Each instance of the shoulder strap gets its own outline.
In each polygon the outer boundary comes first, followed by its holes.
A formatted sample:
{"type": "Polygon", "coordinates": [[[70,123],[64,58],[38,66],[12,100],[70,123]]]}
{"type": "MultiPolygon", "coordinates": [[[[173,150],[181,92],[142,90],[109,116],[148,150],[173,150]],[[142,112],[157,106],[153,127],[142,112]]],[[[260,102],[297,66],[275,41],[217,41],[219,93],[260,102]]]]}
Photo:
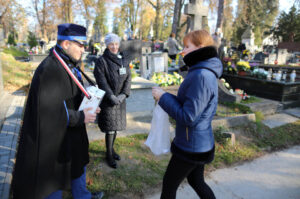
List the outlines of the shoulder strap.
{"type": "Polygon", "coordinates": [[[53,51],[53,52],[55,56],[61,64],[66,71],[70,76],[79,88],[84,94],[89,100],[91,97],[90,95],[79,81],[71,71],[70,69],[64,61],[55,50],[54,48],[53,51]]]}
{"type": "Polygon", "coordinates": [[[80,68],[81,67],[77,67],[78,70],[82,73],[85,78],[89,83],[90,84],[94,86],[96,86],[96,85],[95,81],[94,81],[87,76],[80,68]]]}

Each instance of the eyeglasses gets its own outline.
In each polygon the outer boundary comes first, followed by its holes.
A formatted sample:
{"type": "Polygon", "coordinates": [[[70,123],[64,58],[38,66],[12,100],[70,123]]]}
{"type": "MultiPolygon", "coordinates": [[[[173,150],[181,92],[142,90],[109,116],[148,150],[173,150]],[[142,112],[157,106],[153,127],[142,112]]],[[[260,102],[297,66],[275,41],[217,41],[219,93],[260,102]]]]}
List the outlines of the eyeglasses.
{"type": "Polygon", "coordinates": [[[70,42],[76,44],[78,47],[83,48],[84,46],[84,44],[82,44],[76,41],[71,41],[70,39],[70,42]]]}

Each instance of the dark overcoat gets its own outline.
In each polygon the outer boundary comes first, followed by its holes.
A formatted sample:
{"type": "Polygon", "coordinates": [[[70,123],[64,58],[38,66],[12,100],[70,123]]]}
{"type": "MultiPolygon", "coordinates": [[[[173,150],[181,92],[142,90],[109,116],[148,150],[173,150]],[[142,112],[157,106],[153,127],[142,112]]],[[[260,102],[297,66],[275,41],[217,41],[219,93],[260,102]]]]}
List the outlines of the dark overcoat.
{"type": "MultiPolygon", "coordinates": [[[[58,190],[70,189],[71,180],[80,177],[83,173],[84,166],[89,162],[88,149],[88,139],[84,122],[84,113],[76,111],[78,108],[82,99],[81,91],[67,73],[51,50],[49,55],[38,67],[33,77],[28,97],[20,135],[13,178],[12,189],[14,199],[43,199],[51,193],[58,190]]],[[[62,53],[57,46],[56,51],[62,53]]],[[[74,66],[69,62],[69,66],[74,66]]]]}
{"type": "Polygon", "coordinates": [[[100,106],[101,110],[98,119],[98,125],[102,132],[113,131],[120,131],[126,129],[126,99],[120,104],[115,106],[110,97],[113,95],[117,96],[121,94],[125,94],[127,98],[130,94],[131,80],[131,74],[129,66],[129,60],[124,53],[119,53],[123,58],[119,59],[116,54],[111,53],[107,47],[103,54],[96,62],[94,71],[94,75],[96,79],[99,88],[106,92],[105,96],[100,106]],[[122,66],[126,68],[126,74],[120,75],[120,69],[122,66]]]}

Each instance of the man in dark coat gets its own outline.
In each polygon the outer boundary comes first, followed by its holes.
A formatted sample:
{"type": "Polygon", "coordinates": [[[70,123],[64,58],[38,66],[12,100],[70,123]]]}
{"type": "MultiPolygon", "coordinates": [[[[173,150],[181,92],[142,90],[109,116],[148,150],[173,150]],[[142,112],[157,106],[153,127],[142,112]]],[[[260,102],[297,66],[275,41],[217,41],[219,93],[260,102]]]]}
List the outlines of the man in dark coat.
{"type": "Polygon", "coordinates": [[[119,52],[119,47],[120,39],[116,34],[111,33],[105,36],[105,43],[107,47],[101,57],[97,59],[94,71],[94,75],[96,79],[99,88],[106,92],[105,96],[101,104],[101,112],[98,118],[98,124],[102,132],[106,133],[105,139],[106,145],[106,158],[108,165],[113,168],[117,168],[117,164],[115,160],[120,160],[120,156],[116,153],[113,147],[117,135],[117,131],[121,131],[126,129],[126,97],[128,97],[130,93],[131,83],[131,75],[129,65],[129,60],[124,54],[119,52]]]}
{"type": "MultiPolygon", "coordinates": [[[[102,198],[103,192],[92,194],[86,189],[85,168],[89,161],[88,148],[89,144],[86,130],[85,123],[93,122],[96,118],[96,113],[90,113],[88,108],[82,111],[77,111],[82,100],[82,91],[78,88],[82,82],[81,75],[77,67],[80,62],[84,47],[82,42],[86,37],[86,28],[75,24],[62,24],[58,26],[58,37],[57,45],[51,50],[49,55],[38,67],[33,77],[28,97],[20,135],[16,159],[16,163],[13,175],[12,191],[14,199],[39,199],[62,198],[62,191],[72,187],[72,193],[74,198],[83,199],[102,198]],[[75,76],[73,80],[63,65],[64,61],[75,76]],[[79,80],[78,85],[73,81],[77,78],[79,80]],[[58,60],[59,56],[63,61],[58,60]]],[[[95,112],[99,113],[100,109],[95,112]]]]}

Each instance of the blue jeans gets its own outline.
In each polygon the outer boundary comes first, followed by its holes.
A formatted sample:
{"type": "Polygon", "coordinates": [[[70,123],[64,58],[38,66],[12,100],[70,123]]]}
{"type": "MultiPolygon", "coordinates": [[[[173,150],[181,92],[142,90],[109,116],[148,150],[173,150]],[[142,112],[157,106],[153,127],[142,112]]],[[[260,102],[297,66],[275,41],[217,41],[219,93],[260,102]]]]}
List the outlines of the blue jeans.
{"type": "MultiPolygon", "coordinates": [[[[79,178],[72,180],[71,185],[72,191],[72,195],[74,199],[91,199],[91,193],[87,190],[86,185],[86,168],[84,168],[84,173],[79,178]]],[[[44,199],[62,199],[62,192],[63,191],[59,190],[52,193],[44,199]]]]}

